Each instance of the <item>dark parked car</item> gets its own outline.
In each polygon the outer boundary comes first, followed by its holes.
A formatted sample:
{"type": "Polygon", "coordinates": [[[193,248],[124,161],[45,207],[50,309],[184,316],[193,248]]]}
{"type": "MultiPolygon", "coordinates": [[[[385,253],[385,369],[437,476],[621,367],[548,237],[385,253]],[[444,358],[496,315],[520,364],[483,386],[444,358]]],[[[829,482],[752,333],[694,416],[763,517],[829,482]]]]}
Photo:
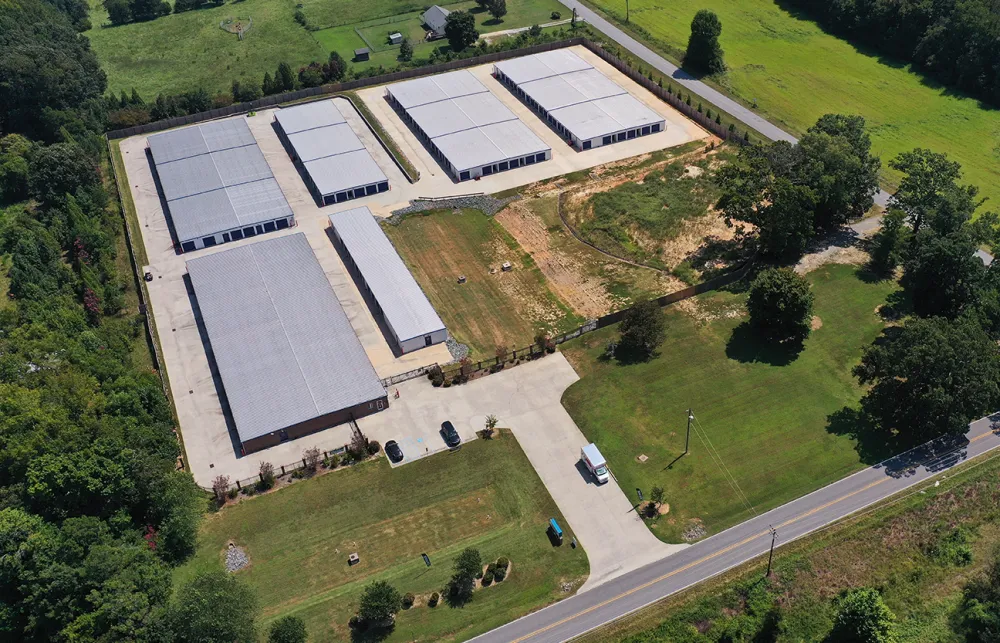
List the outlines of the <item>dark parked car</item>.
{"type": "Polygon", "coordinates": [[[396,441],[390,440],[385,444],[384,449],[387,455],[392,462],[397,463],[403,460],[404,455],[396,441]]]}
{"type": "Polygon", "coordinates": [[[442,424],[440,432],[448,447],[455,448],[461,444],[461,439],[457,431],[450,421],[446,421],[442,424]]]}

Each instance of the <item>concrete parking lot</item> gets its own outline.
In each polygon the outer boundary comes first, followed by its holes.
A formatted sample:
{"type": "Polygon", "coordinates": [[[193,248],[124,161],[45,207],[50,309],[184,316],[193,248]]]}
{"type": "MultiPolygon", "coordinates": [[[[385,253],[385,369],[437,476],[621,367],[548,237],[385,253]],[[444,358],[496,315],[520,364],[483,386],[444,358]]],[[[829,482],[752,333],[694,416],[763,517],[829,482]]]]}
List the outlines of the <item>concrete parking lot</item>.
{"type": "Polygon", "coordinates": [[[359,425],[368,437],[384,443],[392,438],[401,443],[405,455],[410,442],[399,441],[401,436],[426,436],[426,442],[413,444],[419,453],[422,444],[437,445],[440,451],[445,447],[437,431],[444,419],[450,420],[464,438],[483,428],[487,414],[497,415],[500,427],[511,430],[588,555],[592,573],[580,591],[584,591],[686,547],[682,545],[667,545],[655,538],[637,515],[632,504],[614,480],[599,487],[588,473],[579,466],[580,450],[588,442],[560,402],[563,391],[579,377],[560,352],[459,386],[435,389],[425,377],[398,384],[399,400],[390,395],[389,410],[359,420],[359,425]]]}

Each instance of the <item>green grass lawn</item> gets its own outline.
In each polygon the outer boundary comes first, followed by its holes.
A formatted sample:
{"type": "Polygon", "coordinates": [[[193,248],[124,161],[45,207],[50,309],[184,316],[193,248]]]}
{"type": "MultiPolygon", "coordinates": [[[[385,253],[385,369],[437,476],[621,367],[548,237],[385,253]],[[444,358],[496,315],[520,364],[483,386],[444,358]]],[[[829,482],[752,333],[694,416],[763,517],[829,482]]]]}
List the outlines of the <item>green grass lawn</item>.
{"type": "Polygon", "coordinates": [[[731,314],[742,309],[742,296],[716,292],[702,297],[699,308],[716,318],[705,322],[677,309],[666,309],[666,341],[657,357],[646,363],[625,366],[599,359],[608,340],[617,335],[616,326],[586,335],[561,347],[582,378],[565,392],[562,402],[586,436],[600,446],[623,489],[664,487],[671,512],[651,525],[654,534],[674,543],[695,519],[711,534],[746,519],[749,515],[696,434],[692,434],[690,454],[667,468],[684,449],[687,408],[692,408],[700,426],[759,513],[838,479],[862,466],[852,440],[827,432],[827,415],[858,402],[860,390],[849,369],[860,359],[861,349],[877,336],[883,325],[874,311],[896,287],[890,283],[866,283],[857,278],[855,266],[823,266],[808,275],[816,297],[815,312],[823,326],[813,331],[798,358],[784,366],[749,360],[750,342],[732,333],[742,320],[731,314]],[[649,458],[643,464],[636,460],[641,454],[649,458]]]}
{"type": "Polygon", "coordinates": [[[530,345],[539,331],[556,334],[579,326],[585,320],[575,314],[553,294],[531,256],[523,251],[514,239],[498,222],[479,211],[466,209],[458,211],[438,210],[406,217],[399,225],[384,224],[384,229],[453,336],[470,347],[473,359],[493,358],[498,345],[505,345],[509,351],[530,345]],[[500,271],[501,264],[508,260],[514,268],[509,272],[500,271]],[[467,283],[459,284],[457,280],[463,274],[467,283]]]}
{"type": "Polygon", "coordinates": [[[513,436],[504,432],[498,440],[467,442],[458,452],[437,454],[392,470],[384,458],[345,470],[339,470],[227,508],[203,521],[195,557],[175,572],[180,583],[200,571],[220,567],[224,549],[231,540],[247,549],[252,566],[238,575],[255,587],[263,609],[264,624],[282,615],[293,614],[305,619],[312,643],[349,640],[348,620],[357,608],[357,600],[364,586],[376,579],[388,580],[402,593],[412,592],[417,598],[414,608],[400,613],[390,641],[465,640],[568,595],[559,586],[567,581],[578,587],[590,570],[583,550],[552,547],[544,531],[550,516],[565,522],[513,436]],[[477,590],[471,601],[459,610],[442,602],[435,608],[426,607],[426,598],[446,585],[455,556],[467,546],[479,549],[486,562],[506,555],[511,561],[511,573],[503,583],[477,590]],[[347,554],[358,551],[361,563],[348,568],[347,554]],[[420,554],[428,553],[433,566],[426,568],[420,554]]]}
{"type": "Polygon", "coordinates": [[[211,93],[228,91],[234,79],[246,77],[259,84],[266,70],[273,75],[279,63],[285,61],[295,68],[313,61],[325,61],[329,54],[309,33],[294,21],[295,2],[291,0],[242,0],[221,6],[165,16],[152,21],[113,27],[101,27],[106,21],[106,14],[98,3],[91,13],[93,28],[85,33],[109,78],[109,90],[116,93],[135,87],[146,101],[151,101],[159,93],[181,93],[202,87],[211,93]],[[226,17],[249,17],[253,19],[253,27],[243,41],[218,27],[226,17]]]}
{"type": "MultiPolygon", "coordinates": [[[[631,21],[647,30],[658,41],[653,45],[676,60],[686,46],[692,16],[703,7],[717,13],[724,27],[720,39],[729,69],[717,82],[748,105],[755,99],[762,115],[799,135],[825,113],[834,112],[864,115],[871,129],[874,152],[882,157],[884,165],[897,154],[918,146],[944,152],[963,165],[966,181],[979,186],[983,195],[992,197],[991,208],[1000,197],[1000,111],[982,108],[977,100],[961,96],[897,62],[871,54],[822,31],[813,21],[798,19],[770,0],[700,0],[688,3],[666,3],[655,0],[629,0],[631,21]]],[[[624,17],[625,0],[590,0],[591,4],[624,17]]],[[[900,178],[886,167],[882,175],[889,188],[900,178]]]]}

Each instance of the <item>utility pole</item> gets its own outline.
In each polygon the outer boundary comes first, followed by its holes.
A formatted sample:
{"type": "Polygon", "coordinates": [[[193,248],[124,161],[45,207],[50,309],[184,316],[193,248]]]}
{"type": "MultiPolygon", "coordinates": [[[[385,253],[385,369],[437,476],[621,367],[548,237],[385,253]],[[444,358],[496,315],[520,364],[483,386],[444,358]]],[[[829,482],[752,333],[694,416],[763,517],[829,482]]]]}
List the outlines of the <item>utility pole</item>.
{"type": "Polygon", "coordinates": [[[776,531],[773,527],[769,525],[769,527],[772,537],[772,541],[769,554],[768,565],[766,574],[765,578],[769,578],[771,575],[772,567],[773,553],[777,536],[778,535],[776,531]]]}
{"type": "Polygon", "coordinates": [[[693,413],[691,409],[688,409],[688,415],[687,430],[686,437],[684,455],[688,455],[689,451],[690,436],[691,430],[691,425],[694,418],[693,413]]]}

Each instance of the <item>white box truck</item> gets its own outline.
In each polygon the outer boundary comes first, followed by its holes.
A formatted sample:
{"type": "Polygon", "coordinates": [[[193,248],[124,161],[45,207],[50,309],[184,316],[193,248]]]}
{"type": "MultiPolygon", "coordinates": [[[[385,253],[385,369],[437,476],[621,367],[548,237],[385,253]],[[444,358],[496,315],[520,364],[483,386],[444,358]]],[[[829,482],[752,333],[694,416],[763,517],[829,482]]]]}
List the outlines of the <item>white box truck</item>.
{"type": "Polygon", "coordinates": [[[606,461],[594,443],[590,443],[582,448],[581,457],[587,468],[595,477],[599,484],[607,483],[609,479],[609,472],[606,461]]]}

